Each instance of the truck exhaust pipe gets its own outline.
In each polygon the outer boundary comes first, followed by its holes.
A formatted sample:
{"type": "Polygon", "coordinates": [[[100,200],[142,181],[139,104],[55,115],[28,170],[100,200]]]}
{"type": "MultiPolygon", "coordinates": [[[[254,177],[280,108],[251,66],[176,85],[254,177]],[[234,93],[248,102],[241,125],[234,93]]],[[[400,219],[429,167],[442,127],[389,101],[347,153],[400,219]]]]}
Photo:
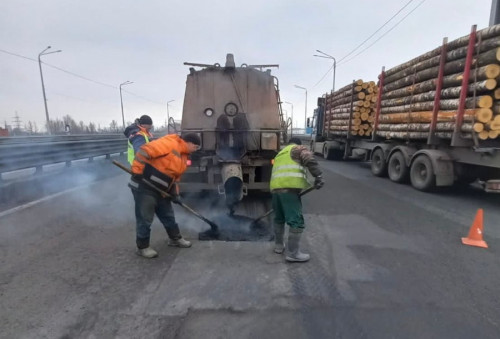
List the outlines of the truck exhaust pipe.
{"type": "Polygon", "coordinates": [[[229,214],[232,215],[234,214],[234,210],[236,206],[243,198],[246,192],[246,188],[243,184],[243,178],[241,164],[237,163],[226,163],[222,165],[221,173],[224,187],[223,193],[224,191],[226,204],[229,209],[229,214]]]}

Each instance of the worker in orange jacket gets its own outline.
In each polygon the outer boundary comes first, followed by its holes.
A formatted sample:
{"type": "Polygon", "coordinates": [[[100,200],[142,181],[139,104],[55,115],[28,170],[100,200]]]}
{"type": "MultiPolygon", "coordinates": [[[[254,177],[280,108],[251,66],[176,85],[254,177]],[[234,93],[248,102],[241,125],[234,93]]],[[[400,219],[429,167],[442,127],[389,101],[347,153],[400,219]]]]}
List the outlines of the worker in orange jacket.
{"type": "Polygon", "coordinates": [[[168,245],[185,248],[191,247],[191,243],[183,238],[180,232],[171,203],[172,199],[178,199],[178,189],[177,184],[187,167],[188,155],[199,149],[201,142],[200,137],[196,134],[190,133],[180,137],[174,134],[168,135],[143,145],[136,153],[132,166],[133,175],[128,187],[131,187],[135,202],[137,254],[146,258],[153,258],[158,256],[157,252],[150,247],[150,230],[155,214],[164,226],[169,238],[168,245]],[[157,191],[142,182],[143,178],[162,190],[168,192],[173,198],[164,197],[157,191]]]}

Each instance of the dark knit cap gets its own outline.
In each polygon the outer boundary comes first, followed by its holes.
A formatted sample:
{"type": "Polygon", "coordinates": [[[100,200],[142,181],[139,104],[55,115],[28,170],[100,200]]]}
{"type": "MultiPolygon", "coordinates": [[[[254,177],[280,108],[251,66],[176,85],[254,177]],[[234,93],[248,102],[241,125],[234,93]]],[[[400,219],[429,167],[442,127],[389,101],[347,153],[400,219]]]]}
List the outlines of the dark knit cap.
{"type": "Polygon", "coordinates": [[[150,116],[146,115],[142,115],[139,119],[139,124],[144,125],[153,125],[153,122],[150,116]]]}
{"type": "Polygon", "coordinates": [[[201,145],[201,140],[198,134],[194,133],[188,133],[186,134],[181,136],[181,137],[185,142],[189,142],[199,146],[201,145]]]}
{"type": "Polygon", "coordinates": [[[302,143],[301,139],[297,138],[292,138],[289,140],[289,144],[303,145],[302,144],[302,143]]]}

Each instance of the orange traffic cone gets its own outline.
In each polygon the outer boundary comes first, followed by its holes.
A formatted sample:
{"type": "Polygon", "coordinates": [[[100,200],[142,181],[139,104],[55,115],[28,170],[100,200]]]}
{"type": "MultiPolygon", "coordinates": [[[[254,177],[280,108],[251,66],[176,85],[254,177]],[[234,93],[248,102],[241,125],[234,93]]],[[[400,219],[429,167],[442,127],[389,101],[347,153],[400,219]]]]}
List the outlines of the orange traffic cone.
{"type": "Polygon", "coordinates": [[[476,216],[471,227],[468,235],[466,238],[462,238],[462,243],[468,245],[480,247],[484,248],[488,248],[487,243],[483,239],[483,209],[478,209],[476,216]]]}

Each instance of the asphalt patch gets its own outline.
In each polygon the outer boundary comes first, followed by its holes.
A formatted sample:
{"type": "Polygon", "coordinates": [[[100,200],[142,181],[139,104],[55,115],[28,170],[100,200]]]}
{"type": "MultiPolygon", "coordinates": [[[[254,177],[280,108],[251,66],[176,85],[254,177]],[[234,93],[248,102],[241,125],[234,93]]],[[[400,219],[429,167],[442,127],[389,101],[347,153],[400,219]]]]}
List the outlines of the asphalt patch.
{"type": "Polygon", "coordinates": [[[253,223],[254,219],[245,216],[237,215],[228,215],[224,214],[211,219],[214,222],[219,226],[218,234],[215,234],[211,229],[199,233],[198,237],[200,241],[216,240],[221,241],[270,241],[274,240],[274,235],[272,231],[272,226],[265,222],[261,221],[253,223]]]}

